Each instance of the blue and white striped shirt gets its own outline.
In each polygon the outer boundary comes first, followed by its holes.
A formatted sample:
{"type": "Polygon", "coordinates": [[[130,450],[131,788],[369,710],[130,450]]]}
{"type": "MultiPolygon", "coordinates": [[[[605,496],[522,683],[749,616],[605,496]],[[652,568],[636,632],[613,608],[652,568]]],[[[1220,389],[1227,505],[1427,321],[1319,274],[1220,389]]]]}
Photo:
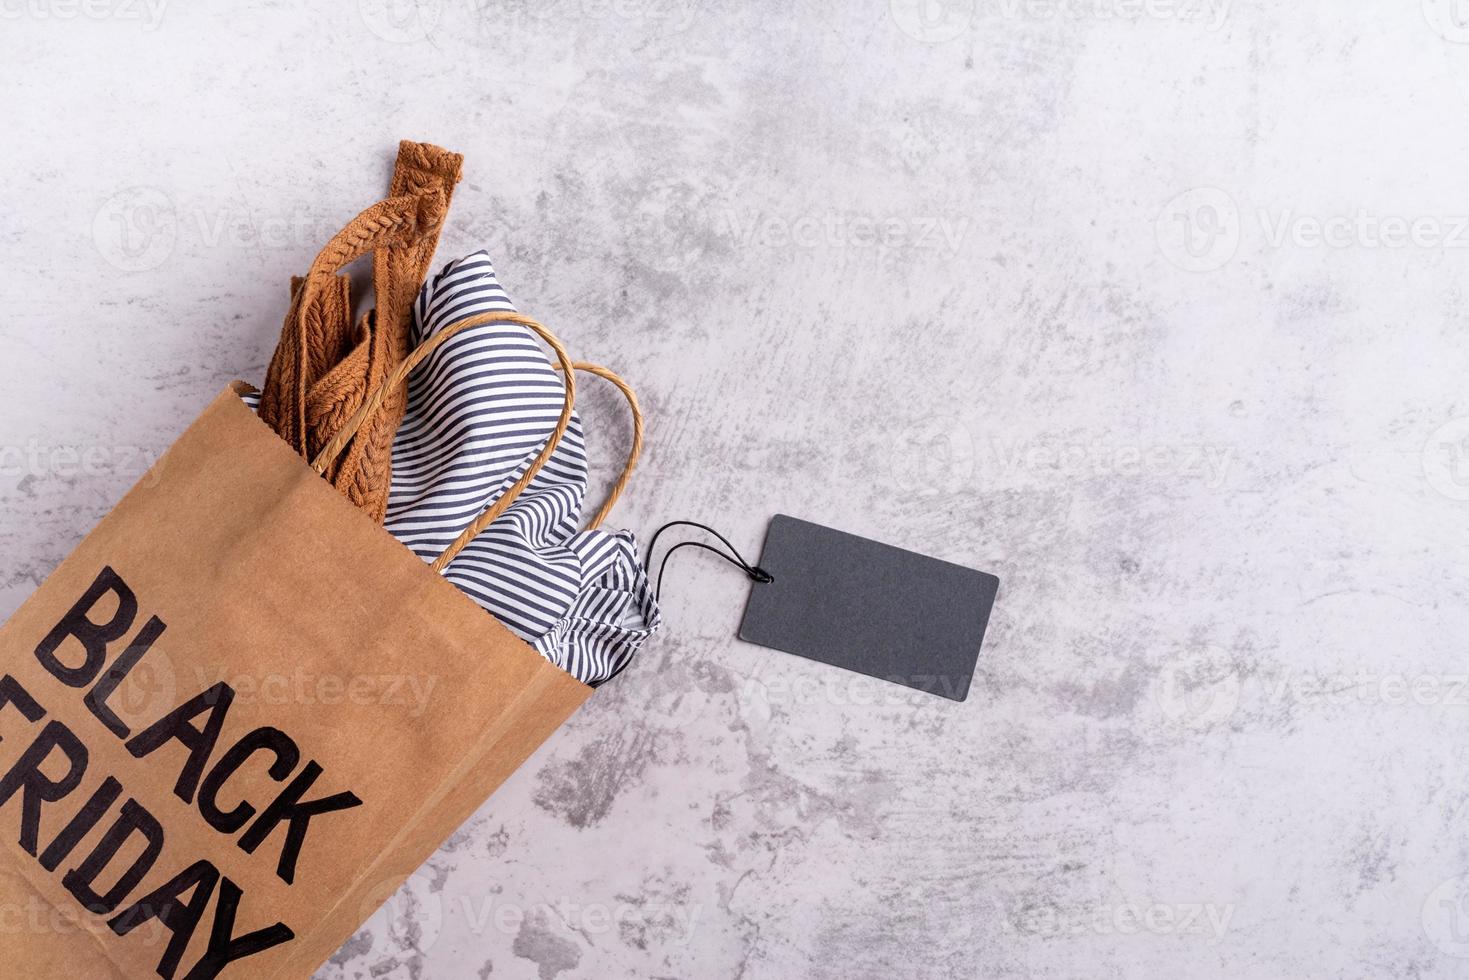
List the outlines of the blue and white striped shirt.
{"type": "MultiPolygon", "coordinates": [[[[659,625],[660,615],[632,533],[578,529],[588,478],[585,439],[576,415],[547,463],[510,507],[445,567],[444,576],[552,662],[585,683],[596,684],[618,673],[659,625]]],[[[465,330],[432,352],[410,375],[407,411],[395,438],[386,529],[427,562],[436,559],[466,527],[523,474],[552,433],[563,407],[564,386],[532,331],[515,323],[487,323],[465,330]]],[[[515,310],[483,251],[451,263],[423,287],[414,308],[412,342],[415,346],[457,320],[486,312],[515,310]]]]}

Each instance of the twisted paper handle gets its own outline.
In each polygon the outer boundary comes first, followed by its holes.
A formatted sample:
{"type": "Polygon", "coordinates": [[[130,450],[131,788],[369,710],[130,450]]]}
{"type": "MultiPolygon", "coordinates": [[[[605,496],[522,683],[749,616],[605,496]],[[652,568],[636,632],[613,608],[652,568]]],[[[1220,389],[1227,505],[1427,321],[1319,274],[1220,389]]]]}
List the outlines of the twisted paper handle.
{"type": "Polygon", "coordinates": [[[559,340],[537,320],[517,313],[493,312],[462,319],[437,332],[417,348],[376,388],[321,451],[311,465],[321,475],[343,451],[366,419],[371,417],[383,400],[407,379],[416,366],[449,339],[469,328],[491,322],[518,323],[531,329],[551,347],[557,358],[556,369],[565,375],[565,399],[555,429],[530,466],[517,481],[475,520],[432,564],[435,571],[441,571],[480,533],[509,508],[551,457],[567,429],[574,406],[576,392],[574,372],[580,370],[607,380],[621,392],[628,402],[633,422],[633,440],[627,461],[601,507],[587,524],[588,529],[600,528],[626,488],[639,460],[644,438],[644,418],[635,392],[621,377],[605,367],[587,362],[572,362],[559,340]]]}
{"type": "Polygon", "coordinates": [[[571,360],[561,343],[550,331],[534,319],[517,313],[494,312],[469,317],[455,322],[424,341],[371,392],[362,405],[322,450],[312,464],[317,474],[324,474],[328,466],[345,448],[365,420],[372,415],[389,394],[403,384],[416,366],[443,343],[469,328],[490,322],[512,322],[528,327],[551,347],[565,375],[565,396],[561,413],[554,430],[532,463],[515,483],[466,528],[458,537],[432,564],[435,571],[441,571],[480,533],[508,509],[544,466],[564,435],[572,415],[575,397],[575,382],[571,360]]]}

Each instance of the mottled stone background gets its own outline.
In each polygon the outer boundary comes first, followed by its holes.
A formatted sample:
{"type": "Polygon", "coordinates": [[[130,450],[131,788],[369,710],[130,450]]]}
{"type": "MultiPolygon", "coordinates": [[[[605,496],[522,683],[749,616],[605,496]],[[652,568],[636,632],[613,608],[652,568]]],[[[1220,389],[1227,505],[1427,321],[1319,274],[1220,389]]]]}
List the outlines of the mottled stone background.
{"type": "MultiPolygon", "coordinates": [[[[636,382],[651,416],[646,464],[617,520],[645,534],[666,518],[706,518],[755,550],[772,512],[811,518],[998,573],[1003,589],[967,703],[893,690],[733,639],[747,584],[707,556],[680,555],[658,640],[518,773],[318,976],[439,978],[1462,977],[1469,971],[1469,697],[1464,568],[1469,557],[1469,341],[1463,329],[1469,246],[1469,10],[1456,0],[1390,4],[1205,0],[971,0],[719,5],[698,0],[371,0],[343,3],[9,0],[0,3],[0,446],[0,615],[8,615],[229,378],[260,379],[286,306],[287,284],[331,232],[384,189],[399,137],[439,141],[469,157],[440,258],[488,247],[518,303],[636,382]]],[[[598,392],[585,407],[607,473],[627,440],[617,401],[598,392]]]]}

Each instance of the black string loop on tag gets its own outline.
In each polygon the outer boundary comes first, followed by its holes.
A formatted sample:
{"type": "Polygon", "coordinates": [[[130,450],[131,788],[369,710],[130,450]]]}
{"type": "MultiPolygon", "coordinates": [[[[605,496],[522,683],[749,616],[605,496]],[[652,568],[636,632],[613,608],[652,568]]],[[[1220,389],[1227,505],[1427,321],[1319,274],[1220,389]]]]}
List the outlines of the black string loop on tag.
{"type": "Polygon", "coordinates": [[[729,549],[729,554],[713,546],[699,541],[686,540],[669,547],[660,564],[655,585],[655,601],[661,600],[661,587],[664,573],[671,557],[681,548],[694,547],[710,552],[741,569],[751,581],[761,584],[768,584],[774,581],[773,577],[763,569],[747,562],[729,540],[712,528],[699,522],[684,520],[675,520],[662,525],[652,536],[648,545],[645,564],[650,570],[656,543],[663,532],[673,527],[686,526],[700,529],[716,537],[729,549]]]}
{"type": "MultiPolygon", "coordinates": [[[[729,554],[703,542],[688,540],[681,541],[668,548],[658,569],[654,587],[654,602],[660,602],[663,576],[672,555],[681,548],[694,547],[710,552],[740,568],[751,581],[760,584],[768,584],[776,581],[772,575],[760,567],[747,562],[731,542],[716,530],[699,522],[684,520],[676,520],[667,523],[658,528],[649,540],[644,563],[645,568],[651,572],[653,555],[659,537],[668,529],[680,526],[697,528],[714,536],[729,549],[729,554]]],[[[594,687],[611,680],[633,661],[629,657],[617,671],[594,687]]]]}

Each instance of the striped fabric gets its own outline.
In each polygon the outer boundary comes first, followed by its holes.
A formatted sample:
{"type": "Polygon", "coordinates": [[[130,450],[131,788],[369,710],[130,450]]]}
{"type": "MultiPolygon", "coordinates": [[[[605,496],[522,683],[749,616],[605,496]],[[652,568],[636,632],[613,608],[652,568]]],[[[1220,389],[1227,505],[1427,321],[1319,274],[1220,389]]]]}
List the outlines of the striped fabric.
{"type": "MultiPolygon", "coordinates": [[[[659,613],[632,533],[578,529],[588,478],[585,439],[576,416],[550,459],[512,506],[449,564],[444,576],[552,662],[585,683],[595,685],[620,672],[659,623],[659,613]]],[[[437,557],[526,470],[554,429],[563,404],[563,384],[531,330],[516,323],[490,323],[468,329],[436,349],[410,376],[408,409],[394,442],[393,480],[385,528],[428,563],[437,557]]],[[[479,313],[515,310],[483,251],[447,265],[421,292],[413,310],[415,345],[456,321],[479,313]]]]}

